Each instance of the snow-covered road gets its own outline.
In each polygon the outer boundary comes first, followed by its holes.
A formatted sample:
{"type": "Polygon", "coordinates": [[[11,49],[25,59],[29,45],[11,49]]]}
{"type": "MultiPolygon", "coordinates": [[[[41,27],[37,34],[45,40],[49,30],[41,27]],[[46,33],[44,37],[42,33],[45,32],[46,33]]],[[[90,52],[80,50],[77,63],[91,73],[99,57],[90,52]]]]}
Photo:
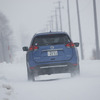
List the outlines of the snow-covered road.
{"type": "Polygon", "coordinates": [[[81,68],[81,75],[78,77],[70,78],[70,75],[66,74],[51,75],[47,75],[38,77],[36,82],[31,82],[27,81],[27,75],[25,62],[23,63],[16,63],[16,62],[12,64],[1,63],[0,66],[0,100],[100,100],[100,61],[82,61],[80,62],[81,68]]]}

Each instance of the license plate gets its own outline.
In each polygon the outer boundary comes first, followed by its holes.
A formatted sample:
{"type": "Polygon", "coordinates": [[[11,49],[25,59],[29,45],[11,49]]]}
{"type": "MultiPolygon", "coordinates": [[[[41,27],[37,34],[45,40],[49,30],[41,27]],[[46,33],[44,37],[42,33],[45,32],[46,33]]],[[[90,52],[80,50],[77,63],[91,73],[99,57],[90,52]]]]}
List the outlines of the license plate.
{"type": "Polygon", "coordinates": [[[48,51],[48,56],[57,56],[58,55],[58,51],[48,51]]]}

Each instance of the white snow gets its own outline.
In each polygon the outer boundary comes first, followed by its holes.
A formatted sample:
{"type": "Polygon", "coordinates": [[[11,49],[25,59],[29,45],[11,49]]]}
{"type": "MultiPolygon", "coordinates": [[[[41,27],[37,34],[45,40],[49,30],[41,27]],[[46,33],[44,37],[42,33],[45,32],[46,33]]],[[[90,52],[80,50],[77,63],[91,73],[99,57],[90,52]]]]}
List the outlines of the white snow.
{"type": "Polygon", "coordinates": [[[27,74],[25,62],[25,53],[20,52],[19,54],[18,52],[14,63],[10,64],[4,63],[0,63],[0,100],[100,100],[100,61],[98,60],[92,60],[80,61],[81,75],[78,77],[70,78],[70,75],[68,74],[49,75],[47,75],[41,76],[37,78],[36,77],[36,82],[27,81],[27,74]]]}

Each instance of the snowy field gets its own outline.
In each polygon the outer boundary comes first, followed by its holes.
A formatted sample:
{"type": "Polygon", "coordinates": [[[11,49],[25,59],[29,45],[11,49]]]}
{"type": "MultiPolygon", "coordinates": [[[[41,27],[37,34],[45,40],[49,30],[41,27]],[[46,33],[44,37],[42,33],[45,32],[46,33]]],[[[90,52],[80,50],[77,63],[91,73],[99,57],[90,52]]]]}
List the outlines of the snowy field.
{"type": "Polygon", "coordinates": [[[20,57],[16,57],[16,58],[15,62],[11,64],[1,63],[0,64],[0,100],[100,100],[100,61],[95,60],[87,61],[80,61],[80,63],[81,75],[78,77],[70,78],[70,74],[64,74],[48,75],[37,77],[36,82],[27,81],[27,74],[25,62],[24,56],[25,58],[25,54],[22,54],[24,55],[20,57]]]}

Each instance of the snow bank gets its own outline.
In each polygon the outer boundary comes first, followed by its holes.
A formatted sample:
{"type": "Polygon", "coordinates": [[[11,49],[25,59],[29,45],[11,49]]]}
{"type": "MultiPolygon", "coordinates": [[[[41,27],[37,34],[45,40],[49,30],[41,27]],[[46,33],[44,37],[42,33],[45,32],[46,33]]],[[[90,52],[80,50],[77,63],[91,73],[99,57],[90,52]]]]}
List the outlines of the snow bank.
{"type": "Polygon", "coordinates": [[[100,77],[100,60],[86,60],[84,61],[80,61],[80,62],[81,76],[88,77],[100,77]]]}
{"type": "Polygon", "coordinates": [[[8,85],[10,84],[1,80],[0,81],[0,100],[12,100],[16,100],[15,95],[14,91],[11,85],[8,85]],[[14,99],[14,98],[15,98],[15,99],[14,99]]]}
{"type": "MultiPolygon", "coordinates": [[[[98,60],[84,61],[80,61],[80,67],[81,73],[80,77],[70,78],[71,77],[64,75],[66,74],[50,75],[51,76],[47,75],[38,77],[36,82],[28,82],[27,79],[27,75],[25,59],[26,58],[22,57],[17,57],[17,59],[13,64],[1,63],[0,64],[0,100],[39,100],[100,100],[100,61],[98,60]]],[[[21,52],[20,55],[23,55],[21,52]]],[[[18,56],[18,54],[16,55],[18,56]]]]}
{"type": "Polygon", "coordinates": [[[6,77],[6,75],[9,76],[13,74],[9,73],[10,66],[13,64],[1,63],[0,64],[0,100],[12,100],[16,100],[15,96],[16,93],[14,91],[12,85],[11,85],[8,77],[6,77]],[[6,69],[7,67],[7,71],[6,69]],[[15,98],[15,99],[14,99],[14,98],[15,98]]]}

